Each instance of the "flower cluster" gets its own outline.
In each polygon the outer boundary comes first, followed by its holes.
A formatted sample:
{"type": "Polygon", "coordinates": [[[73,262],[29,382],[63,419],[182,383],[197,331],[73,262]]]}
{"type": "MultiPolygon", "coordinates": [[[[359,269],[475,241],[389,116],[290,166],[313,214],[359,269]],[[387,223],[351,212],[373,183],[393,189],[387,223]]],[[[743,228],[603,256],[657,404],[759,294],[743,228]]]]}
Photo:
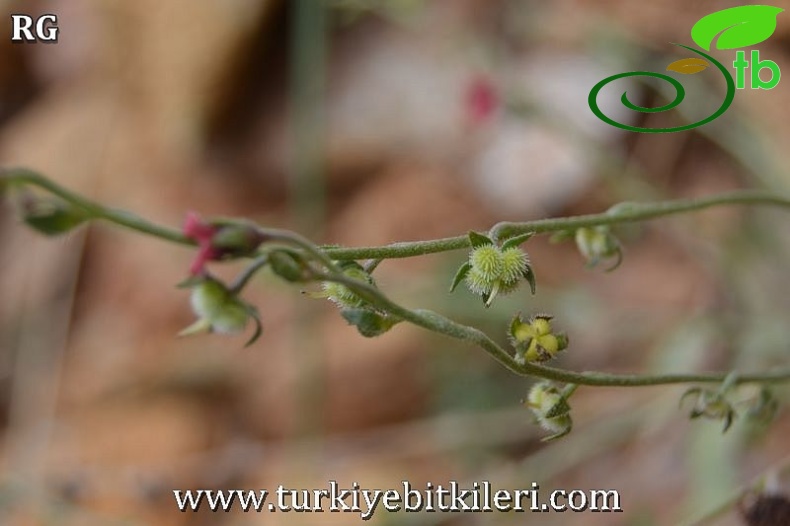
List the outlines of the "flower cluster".
{"type": "Polygon", "coordinates": [[[515,290],[523,279],[529,283],[533,295],[535,291],[535,279],[528,255],[518,247],[534,234],[529,233],[506,240],[501,247],[496,245],[490,238],[475,232],[469,232],[469,238],[472,248],[467,262],[459,268],[451,286],[451,293],[461,281],[465,281],[470,291],[482,297],[485,306],[490,306],[494,298],[499,294],[506,294],[515,290]]]}

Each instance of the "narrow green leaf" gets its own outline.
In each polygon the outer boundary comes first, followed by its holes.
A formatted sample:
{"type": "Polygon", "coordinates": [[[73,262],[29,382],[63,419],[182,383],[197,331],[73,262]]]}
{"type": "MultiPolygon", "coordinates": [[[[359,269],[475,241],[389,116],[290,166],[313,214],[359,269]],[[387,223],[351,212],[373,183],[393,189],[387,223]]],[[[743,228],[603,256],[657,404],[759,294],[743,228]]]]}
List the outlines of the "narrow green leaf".
{"type": "Polygon", "coordinates": [[[733,49],[756,45],[767,39],[774,33],[777,23],[777,15],[785,9],[766,5],[747,5],[726,9],[709,14],[698,21],[691,30],[691,36],[695,43],[708,52],[717,36],[716,49],[733,49]]]}
{"type": "Polygon", "coordinates": [[[492,240],[486,236],[482,234],[472,231],[467,234],[472,248],[477,248],[483,246],[490,245],[494,244],[492,240]]]}
{"type": "Polygon", "coordinates": [[[352,309],[342,309],[341,314],[348,323],[355,326],[360,334],[365,337],[376,337],[388,331],[396,324],[401,321],[390,316],[386,316],[371,310],[362,308],[354,308],[352,309]]]}
{"type": "Polygon", "coordinates": [[[84,213],[65,203],[54,202],[35,199],[23,204],[23,219],[26,224],[39,232],[49,236],[56,236],[67,232],[77,227],[83,223],[88,219],[84,213]]]}
{"type": "Polygon", "coordinates": [[[502,245],[502,249],[505,250],[511,248],[517,247],[528,240],[534,236],[535,232],[529,232],[524,234],[507,239],[502,245]]]}
{"type": "Polygon", "coordinates": [[[722,432],[722,433],[726,433],[730,428],[734,420],[736,415],[735,415],[734,411],[728,411],[725,417],[724,421],[724,426],[722,432]]]}
{"type": "Polygon", "coordinates": [[[623,254],[622,249],[618,241],[618,245],[615,251],[615,261],[612,265],[605,269],[605,272],[611,272],[617,269],[622,263],[623,259],[623,254]]]}
{"type": "Polygon", "coordinates": [[[471,263],[466,262],[459,268],[454,277],[450,289],[451,294],[464,279],[472,267],[471,263]]]}
{"type": "Polygon", "coordinates": [[[528,283],[533,296],[536,292],[536,278],[532,268],[529,264],[524,271],[523,276],[528,283]]]}
{"type": "Polygon", "coordinates": [[[249,347],[259,339],[263,332],[263,326],[257,309],[252,306],[248,306],[248,315],[252,318],[255,325],[255,329],[253,334],[245,344],[244,347],[249,347]]]}

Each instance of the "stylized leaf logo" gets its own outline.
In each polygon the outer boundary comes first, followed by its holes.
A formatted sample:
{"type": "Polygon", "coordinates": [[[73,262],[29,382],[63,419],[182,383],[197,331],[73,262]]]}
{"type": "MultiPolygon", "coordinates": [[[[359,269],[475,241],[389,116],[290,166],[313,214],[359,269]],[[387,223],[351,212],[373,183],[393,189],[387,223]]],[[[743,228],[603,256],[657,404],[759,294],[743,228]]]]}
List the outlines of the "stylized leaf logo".
{"type": "Polygon", "coordinates": [[[698,58],[687,58],[685,59],[681,59],[671,63],[666,67],[667,71],[672,71],[683,74],[693,74],[698,73],[706,69],[710,65],[706,60],[698,58]]]}
{"type": "Polygon", "coordinates": [[[691,31],[691,36],[695,43],[704,49],[709,51],[715,38],[720,35],[716,43],[716,49],[733,49],[755,45],[769,38],[776,29],[776,18],[784,9],[777,7],[765,5],[747,5],[722,10],[708,15],[699,20],[693,27],[691,31]]]}

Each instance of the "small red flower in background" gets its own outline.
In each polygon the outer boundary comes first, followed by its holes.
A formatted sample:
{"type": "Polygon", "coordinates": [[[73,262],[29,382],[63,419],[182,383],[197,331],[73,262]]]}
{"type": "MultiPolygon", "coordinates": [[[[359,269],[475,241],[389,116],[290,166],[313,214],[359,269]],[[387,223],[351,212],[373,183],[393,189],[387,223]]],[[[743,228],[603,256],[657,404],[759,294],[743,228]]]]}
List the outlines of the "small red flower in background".
{"type": "Polygon", "coordinates": [[[499,95],[496,88],[489,78],[482,75],[478,75],[469,82],[465,95],[465,108],[467,116],[472,125],[477,126],[482,124],[490,118],[496,110],[500,104],[499,95]]]}
{"type": "Polygon", "coordinates": [[[198,244],[198,252],[190,267],[190,274],[194,276],[200,275],[205,273],[205,266],[207,262],[218,259],[221,255],[221,251],[213,246],[213,238],[217,231],[218,227],[202,220],[198,214],[194,212],[188,212],[186,216],[183,228],[184,235],[194,241],[198,244]]]}

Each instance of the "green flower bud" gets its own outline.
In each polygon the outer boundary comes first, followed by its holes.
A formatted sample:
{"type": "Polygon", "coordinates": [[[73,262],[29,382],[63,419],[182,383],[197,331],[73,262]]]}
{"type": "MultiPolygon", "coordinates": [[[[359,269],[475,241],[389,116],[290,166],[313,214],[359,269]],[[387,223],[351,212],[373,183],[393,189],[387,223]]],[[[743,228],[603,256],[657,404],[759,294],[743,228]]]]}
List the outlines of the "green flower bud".
{"type": "Polygon", "coordinates": [[[211,328],[213,332],[225,334],[236,334],[244,331],[250,317],[244,305],[235,303],[228,302],[210,319],[211,323],[211,328]]]}
{"type": "Polygon", "coordinates": [[[251,318],[256,324],[256,332],[250,340],[248,345],[255,341],[261,332],[261,327],[254,308],[243,302],[221,282],[211,277],[202,277],[191,283],[191,292],[190,301],[193,311],[198,319],[191,325],[182,331],[179,335],[189,335],[201,332],[215,332],[225,334],[236,334],[245,330],[251,318]]]}
{"type": "Polygon", "coordinates": [[[726,432],[731,426],[737,415],[732,403],[728,400],[729,385],[727,388],[723,388],[716,391],[697,387],[688,389],[681,398],[680,402],[681,406],[688,398],[693,398],[694,400],[689,416],[690,419],[704,418],[714,420],[720,420],[724,422],[723,432],[726,432]]]}
{"type": "Polygon", "coordinates": [[[216,226],[216,230],[211,239],[211,245],[215,250],[221,259],[229,259],[252,256],[265,238],[264,236],[254,224],[241,221],[238,222],[229,222],[225,224],[220,223],[216,226]]]}
{"type": "Polygon", "coordinates": [[[573,424],[567,399],[572,390],[561,391],[554,385],[548,382],[540,382],[532,386],[525,405],[530,408],[538,424],[552,435],[543,439],[545,441],[560,438],[570,432],[573,424]]]}
{"type": "Polygon", "coordinates": [[[211,278],[202,280],[192,288],[190,300],[193,311],[199,319],[208,321],[210,331],[230,334],[240,332],[245,329],[249,316],[244,305],[220,282],[211,278]]]}
{"type": "Polygon", "coordinates": [[[291,253],[283,251],[274,251],[269,254],[268,258],[268,262],[273,272],[280,277],[290,282],[303,282],[308,280],[310,275],[310,268],[301,257],[291,253]]]}
{"type": "Polygon", "coordinates": [[[587,261],[587,266],[591,268],[597,265],[600,261],[613,258],[617,258],[615,262],[607,271],[613,270],[619,266],[622,260],[622,249],[620,244],[616,237],[612,234],[608,226],[603,225],[589,228],[579,228],[575,233],[575,239],[578,249],[587,261]]]}

